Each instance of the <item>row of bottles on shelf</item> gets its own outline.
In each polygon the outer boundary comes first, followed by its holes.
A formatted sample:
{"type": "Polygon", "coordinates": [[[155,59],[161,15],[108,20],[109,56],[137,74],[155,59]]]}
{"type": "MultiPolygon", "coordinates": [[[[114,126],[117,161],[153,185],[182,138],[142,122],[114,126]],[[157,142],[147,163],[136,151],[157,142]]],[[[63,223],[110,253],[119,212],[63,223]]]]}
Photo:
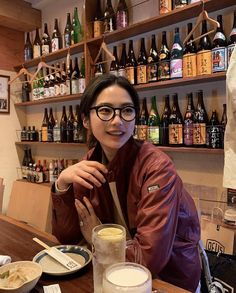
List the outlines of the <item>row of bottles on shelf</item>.
{"type": "Polygon", "coordinates": [[[64,46],[66,48],[81,41],[83,37],[82,27],[78,15],[78,10],[76,6],[74,9],[74,14],[71,23],[71,17],[69,11],[67,14],[67,19],[64,31],[63,38],[61,33],[59,29],[58,21],[57,17],[55,20],[53,33],[51,39],[49,34],[48,29],[47,23],[44,24],[44,32],[41,38],[40,37],[38,27],[36,30],[35,36],[33,44],[30,39],[30,34],[28,31],[24,48],[24,57],[25,61],[45,55],[49,54],[50,52],[54,52],[60,49],[64,46]]]}
{"type": "MultiPolygon", "coordinates": [[[[157,48],[155,35],[152,35],[151,47],[147,55],[145,44],[145,39],[141,37],[140,48],[137,60],[136,59],[133,47],[133,41],[129,40],[128,56],[126,50],[126,44],[122,43],[122,49],[120,58],[118,58],[117,47],[113,46],[113,53],[115,60],[111,62],[109,70],[111,73],[127,77],[131,84],[144,84],[149,82],[162,81],[172,79],[192,77],[224,71],[226,71],[228,66],[231,55],[236,43],[236,12],[235,10],[233,28],[230,34],[228,42],[223,31],[222,20],[222,15],[218,15],[217,19],[220,24],[211,43],[209,35],[205,35],[207,31],[207,24],[205,20],[202,22],[202,36],[197,46],[193,40],[193,35],[190,40],[184,47],[181,42],[178,28],[175,29],[174,42],[170,51],[168,47],[166,35],[166,31],[162,31],[162,41],[159,51],[157,48]]],[[[106,72],[102,64],[98,64],[95,69],[95,76],[106,72]]],[[[192,29],[192,24],[188,22],[188,34],[192,29]]]]}
{"type": "MultiPolygon", "coordinates": [[[[119,0],[116,10],[112,7],[114,7],[111,0],[107,0],[104,11],[103,12],[101,8],[101,4],[100,0],[96,0],[96,11],[94,19],[93,34],[94,37],[99,37],[104,33],[108,33],[113,31],[117,29],[128,27],[129,23],[129,11],[130,7],[128,7],[125,0],[119,0]]],[[[201,0],[173,0],[173,4],[171,0],[161,0],[159,4],[159,10],[160,14],[166,13],[176,8],[182,8],[189,4],[196,2],[201,0]]],[[[142,5],[142,2],[139,4],[142,5]]]]}
{"type": "Polygon", "coordinates": [[[81,126],[78,120],[79,105],[76,106],[75,115],[73,112],[73,108],[70,104],[69,109],[68,117],[66,113],[66,108],[67,107],[63,106],[62,115],[59,123],[58,119],[54,119],[52,108],[50,108],[49,113],[46,107],[44,111],[44,115],[40,131],[37,130],[36,131],[34,125],[31,130],[31,126],[28,127],[28,131],[24,126],[21,132],[21,141],[39,141],[43,142],[80,143],[86,143],[86,133],[85,128],[81,126]]]}
{"type": "Polygon", "coordinates": [[[96,0],[96,11],[94,19],[93,28],[93,33],[94,37],[98,37],[100,36],[104,33],[108,33],[114,31],[114,30],[127,27],[129,24],[129,13],[127,5],[125,0],[119,0],[116,10],[116,12],[114,9],[111,0],[107,0],[105,8],[103,12],[102,12],[100,0],[96,0]]]}
{"type": "Polygon", "coordinates": [[[222,120],[219,122],[216,110],[212,111],[212,115],[210,120],[208,119],[208,115],[204,105],[203,97],[203,93],[201,90],[197,92],[197,104],[195,109],[193,99],[193,94],[189,93],[187,96],[188,99],[186,112],[183,119],[179,106],[177,93],[173,95],[173,104],[172,109],[170,108],[169,95],[165,96],[165,103],[163,112],[161,118],[160,117],[157,109],[155,96],[152,97],[150,113],[148,113],[146,98],[143,99],[143,102],[136,127],[134,137],[140,140],[147,140],[157,145],[172,146],[204,147],[215,148],[224,148],[224,132],[227,121],[226,110],[226,104],[223,104],[222,120]]]}
{"type": "Polygon", "coordinates": [[[24,154],[22,162],[21,171],[22,169],[22,179],[26,179],[28,181],[35,183],[39,183],[48,182],[52,183],[55,182],[59,175],[65,168],[78,162],[78,160],[71,160],[65,159],[51,160],[48,163],[46,159],[43,160],[43,164],[41,164],[41,160],[38,160],[37,163],[33,160],[31,150],[30,148],[25,148],[24,150],[24,154]]]}
{"type": "Polygon", "coordinates": [[[189,4],[196,3],[196,2],[200,2],[202,0],[160,0],[159,3],[159,12],[160,14],[164,14],[169,12],[173,10],[174,9],[178,9],[183,8],[189,4]]]}
{"type": "MultiPolygon", "coordinates": [[[[67,95],[74,94],[80,94],[84,92],[85,88],[85,60],[83,55],[80,59],[80,66],[77,57],[74,58],[74,66],[72,63],[72,59],[70,59],[70,63],[67,69],[66,63],[63,60],[62,64],[57,63],[56,67],[58,71],[48,68],[44,68],[40,70],[36,78],[33,82],[32,88],[29,82],[25,81],[22,85],[22,92],[21,101],[24,102],[37,100],[41,99],[67,95]]],[[[51,66],[54,67],[54,65],[51,66]]]]}

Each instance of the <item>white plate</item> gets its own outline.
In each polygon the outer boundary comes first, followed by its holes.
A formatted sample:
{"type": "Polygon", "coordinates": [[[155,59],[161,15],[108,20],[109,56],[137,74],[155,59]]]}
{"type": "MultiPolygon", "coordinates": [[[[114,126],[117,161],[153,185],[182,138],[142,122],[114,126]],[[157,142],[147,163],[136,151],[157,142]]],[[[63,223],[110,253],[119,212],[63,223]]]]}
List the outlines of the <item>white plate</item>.
{"type": "Polygon", "coordinates": [[[42,267],[43,273],[47,273],[46,274],[59,276],[71,274],[78,271],[84,267],[90,262],[92,258],[92,254],[90,250],[87,249],[80,246],[72,245],[58,245],[60,246],[55,246],[56,248],[65,253],[76,261],[81,264],[81,268],[77,269],[69,270],[55,260],[50,256],[43,250],[38,253],[38,254],[34,256],[33,261],[39,263],[42,267]]]}

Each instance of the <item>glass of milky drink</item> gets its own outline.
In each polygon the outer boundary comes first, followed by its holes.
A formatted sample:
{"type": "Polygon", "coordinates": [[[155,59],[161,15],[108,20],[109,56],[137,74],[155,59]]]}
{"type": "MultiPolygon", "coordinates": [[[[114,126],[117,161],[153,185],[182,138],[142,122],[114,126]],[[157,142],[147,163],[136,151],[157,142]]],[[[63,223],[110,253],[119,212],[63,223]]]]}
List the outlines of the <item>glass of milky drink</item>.
{"type": "Polygon", "coordinates": [[[119,225],[115,224],[103,224],[96,226],[93,230],[92,234],[93,256],[93,271],[94,289],[94,293],[102,293],[102,285],[103,273],[107,267],[111,265],[116,263],[125,261],[126,234],[125,228],[119,225]]]}
{"type": "Polygon", "coordinates": [[[128,262],[122,262],[124,263],[119,263],[109,266],[105,271],[103,277],[103,293],[118,293],[122,292],[131,293],[152,293],[152,279],[151,274],[149,270],[143,266],[139,264],[128,262]]]}

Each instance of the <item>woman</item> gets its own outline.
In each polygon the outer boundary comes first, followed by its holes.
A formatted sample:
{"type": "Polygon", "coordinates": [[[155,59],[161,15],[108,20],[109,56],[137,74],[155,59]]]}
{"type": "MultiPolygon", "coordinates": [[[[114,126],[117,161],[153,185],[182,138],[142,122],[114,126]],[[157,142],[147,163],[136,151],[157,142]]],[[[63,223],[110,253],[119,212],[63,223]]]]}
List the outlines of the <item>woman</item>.
{"type": "Polygon", "coordinates": [[[135,120],[139,111],[139,101],[137,93],[125,78],[111,75],[103,75],[91,81],[84,94],[80,105],[81,117],[84,127],[90,132],[94,146],[88,153],[85,159],[76,164],[65,169],[60,175],[53,188],[53,234],[63,243],[77,243],[83,237],[91,244],[92,228],[101,223],[122,223],[127,226],[127,231],[131,238],[127,250],[127,261],[138,261],[149,268],[153,276],[194,292],[197,287],[200,276],[200,268],[197,244],[199,240],[200,230],[198,218],[194,203],[190,195],[184,190],[181,179],[177,175],[173,165],[169,158],[157,148],[148,142],[140,142],[133,139],[135,120]],[[119,216],[118,209],[113,199],[117,195],[123,218],[119,216]]]}

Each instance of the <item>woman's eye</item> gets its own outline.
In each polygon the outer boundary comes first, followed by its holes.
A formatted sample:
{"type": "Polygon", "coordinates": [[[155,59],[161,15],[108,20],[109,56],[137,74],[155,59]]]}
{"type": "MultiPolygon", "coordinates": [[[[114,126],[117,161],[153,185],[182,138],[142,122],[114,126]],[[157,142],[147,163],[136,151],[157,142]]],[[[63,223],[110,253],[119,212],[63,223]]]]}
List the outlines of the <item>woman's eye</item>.
{"type": "Polygon", "coordinates": [[[107,114],[109,114],[113,111],[109,108],[107,107],[103,107],[99,109],[99,113],[106,115],[107,114]]]}
{"type": "Polygon", "coordinates": [[[132,108],[126,107],[128,108],[124,108],[122,112],[125,114],[133,114],[134,113],[134,109],[132,108]]]}

